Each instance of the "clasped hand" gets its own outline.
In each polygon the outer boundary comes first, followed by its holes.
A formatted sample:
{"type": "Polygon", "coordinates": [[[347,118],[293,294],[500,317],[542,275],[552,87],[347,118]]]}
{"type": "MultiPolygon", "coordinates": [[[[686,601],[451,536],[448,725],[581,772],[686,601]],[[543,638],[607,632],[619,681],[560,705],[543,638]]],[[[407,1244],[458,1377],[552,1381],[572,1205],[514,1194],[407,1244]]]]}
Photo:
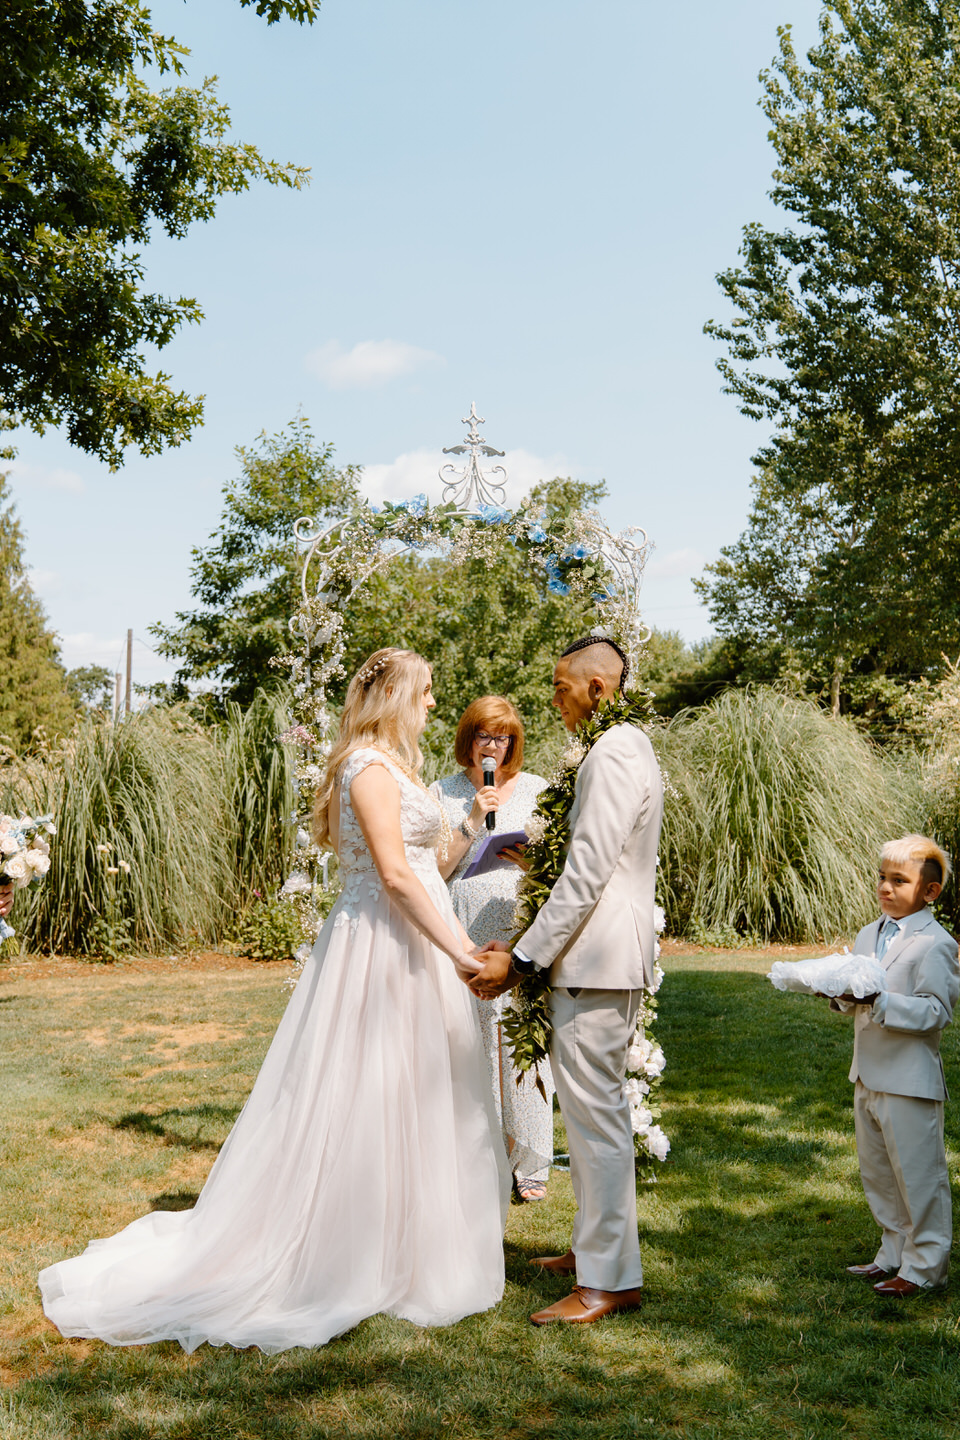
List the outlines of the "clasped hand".
{"type": "Polygon", "coordinates": [[[470,989],[481,999],[492,999],[512,988],[519,978],[512,968],[510,946],[502,942],[492,940],[475,953],[478,958],[483,957],[485,962],[480,970],[467,982],[470,989]]]}

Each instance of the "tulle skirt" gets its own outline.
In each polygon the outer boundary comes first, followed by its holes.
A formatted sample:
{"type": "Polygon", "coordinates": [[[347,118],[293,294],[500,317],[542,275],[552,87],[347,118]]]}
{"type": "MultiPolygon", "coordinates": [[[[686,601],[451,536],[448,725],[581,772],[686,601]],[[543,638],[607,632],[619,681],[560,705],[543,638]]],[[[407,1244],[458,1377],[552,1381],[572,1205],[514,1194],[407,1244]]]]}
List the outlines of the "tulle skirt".
{"type": "MultiPolygon", "coordinates": [[[[473,999],[445,956],[428,943],[381,893],[351,915],[341,902],[328,919],[286,1010],[249,1099],[225,1143],[193,1210],[147,1214],[110,1238],[92,1241],[82,1254],[49,1267],[39,1275],[44,1309],[63,1335],[95,1337],[119,1345],[174,1339],[190,1352],[204,1341],[276,1352],[295,1346],[319,1346],[374,1313],[385,1312],[424,1325],[445,1325],[496,1304],[503,1292],[502,1236],[510,1177],[492,1105],[473,999]]],[[[439,909],[450,911],[440,876],[428,888],[439,909]]]]}

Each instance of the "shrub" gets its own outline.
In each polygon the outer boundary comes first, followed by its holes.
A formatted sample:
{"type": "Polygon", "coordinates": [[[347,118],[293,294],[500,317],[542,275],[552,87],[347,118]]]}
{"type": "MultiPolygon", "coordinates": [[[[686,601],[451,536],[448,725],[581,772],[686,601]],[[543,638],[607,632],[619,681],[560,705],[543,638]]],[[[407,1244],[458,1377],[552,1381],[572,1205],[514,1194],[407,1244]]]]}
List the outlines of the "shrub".
{"type": "Polygon", "coordinates": [[[729,933],[795,942],[850,934],[874,914],[877,850],[883,841],[915,826],[919,796],[913,768],[885,760],[877,748],[844,720],[834,719],[814,704],[765,688],[728,691],[704,709],[684,712],[653,736],[669,784],[661,849],[661,895],[672,932],[729,933]]]}
{"type": "Polygon", "coordinates": [[[232,706],[222,725],[203,727],[182,707],[153,707],[115,723],[96,714],[83,719],[67,739],[29,759],[8,758],[0,773],[2,809],[54,814],[58,829],[45,882],[19,895],[13,922],[26,948],[80,954],[116,954],[122,949],[150,950],[213,943],[233,924],[253,889],[274,887],[282,876],[292,844],[292,770],[287,749],[276,738],[286,724],[282,696],[258,697],[245,713],[232,706]],[[112,874],[121,866],[124,882],[118,886],[112,874]]]}

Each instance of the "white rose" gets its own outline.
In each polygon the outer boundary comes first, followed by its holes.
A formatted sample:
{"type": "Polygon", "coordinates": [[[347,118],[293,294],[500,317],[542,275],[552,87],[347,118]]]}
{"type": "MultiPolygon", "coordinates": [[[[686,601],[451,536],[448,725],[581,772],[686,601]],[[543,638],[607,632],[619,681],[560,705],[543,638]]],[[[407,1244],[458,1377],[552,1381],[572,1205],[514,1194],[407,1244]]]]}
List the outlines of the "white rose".
{"type": "Polygon", "coordinates": [[[652,1112],[646,1107],[642,1105],[635,1105],[631,1107],[631,1121],[632,1129],[634,1134],[640,1134],[646,1131],[651,1124],[653,1119],[652,1112]]]}
{"type": "Polygon", "coordinates": [[[311,893],[312,887],[309,877],[303,871],[293,871],[280,890],[280,896],[288,896],[296,894],[311,893]]]}
{"type": "Polygon", "coordinates": [[[658,964],[654,965],[653,984],[649,987],[650,993],[656,994],[658,991],[664,979],[664,972],[658,964]]]}
{"type": "Polygon", "coordinates": [[[648,1077],[653,1078],[660,1075],[665,1067],[665,1057],[662,1048],[657,1044],[650,1052],[643,1067],[645,1073],[648,1077]]]}
{"type": "Polygon", "coordinates": [[[26,885],[30,877],[26,860],[21,852],[9,858],[4,867],[7,877],[20,886],[26,885]]]}
{"type": "Polygon", "coordinates": [[[631,1105],[640,1103],[642,1099],[649,1091],[649,1087],[643,1082],[635,1078],[631,1078],[625,1081],[623,1088],[623,1093],[631,1105]]]}
{"type": "Polygon", "coordinates": [[[35,875],[39,877],[44,875],[48,872],[51,863],[48,855],[37,848],[32,848],[26,852],[25,859],[35,875]]]}
{"type": "Polygon", "coordinates": [[[654,904],[654,928],[658,934],[662,934],[665,928],[666,921],[664,909],[659,905],[654,904]]]}
{"type": "Polygon", "coordinates": [[[4,855],[13,855],[18,851],[19,847],[17,842],[13,835],[7,832],[0,835],[0,852],[4,855]]]}
{"type": "Polygon", "coordinates": [[[656,1158],[661,1161],[665,1160],[667,1155],[671,1148],[669,1139],[659,1125],[651,1125],[643,1137],[648,1150],[656,1158]]]}

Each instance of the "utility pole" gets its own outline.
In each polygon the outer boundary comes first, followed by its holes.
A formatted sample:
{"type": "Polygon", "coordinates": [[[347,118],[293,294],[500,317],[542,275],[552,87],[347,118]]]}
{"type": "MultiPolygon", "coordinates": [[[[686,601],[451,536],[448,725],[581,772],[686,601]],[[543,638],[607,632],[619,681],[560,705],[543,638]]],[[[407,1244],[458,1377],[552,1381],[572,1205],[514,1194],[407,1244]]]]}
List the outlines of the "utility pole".
{"type": "Polygon", "coordinates": [[[114,712],[114,723],[118,722],[120,717],[122,674],[119,672],[115,672],[115,689],[114,712]]]}
{"type": "Polygon", "coordinates": [[[126,669],[125,708],[125,714],[129,715],[131,711],[132,693],[132,655],[133,633],[132,629],[127,629],[126,669]]]}

